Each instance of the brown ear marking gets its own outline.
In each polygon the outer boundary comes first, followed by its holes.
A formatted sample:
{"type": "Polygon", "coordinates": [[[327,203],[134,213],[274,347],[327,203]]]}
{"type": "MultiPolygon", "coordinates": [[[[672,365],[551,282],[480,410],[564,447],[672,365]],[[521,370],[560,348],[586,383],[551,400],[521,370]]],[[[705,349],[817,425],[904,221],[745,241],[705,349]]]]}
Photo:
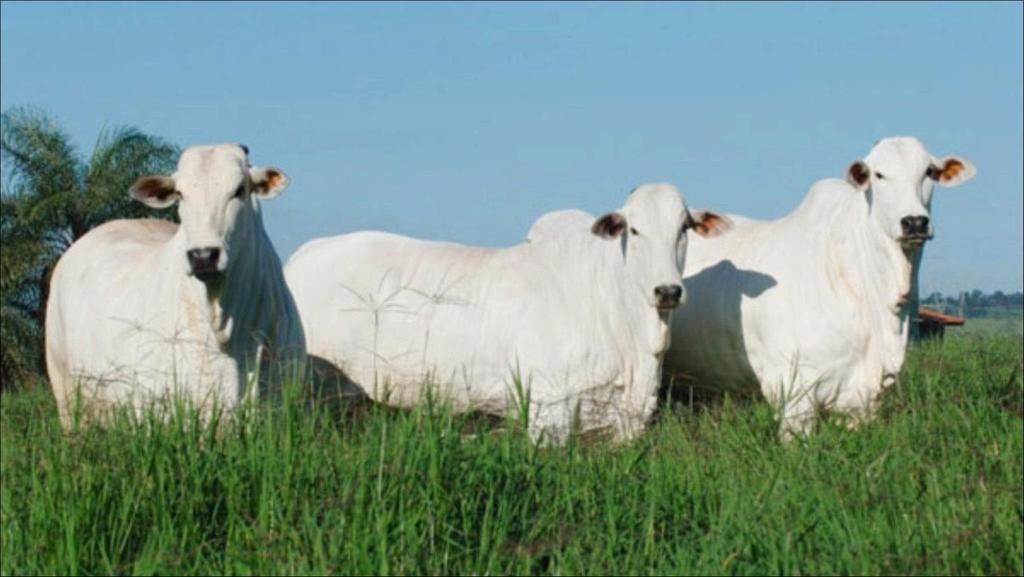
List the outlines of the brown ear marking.
{"type": "Polygon", "coordinates": [[[624,233],[628,223],[623,215],[613,212],[600,216],[594,223],[591,229],[592,233],[603,238],[614,238],[619,236],[624,233]]]}
{"type": "Polygon", "coordinates": [[[710,211],[699,211],[691,214],[692,230],[702,237],[711,238],[719,235],[731,229],[732,227],[732,221],[726,217],[710,211]]]}
{"type": "Polygon", "coordinates": [[[264,193],[274,190],[284,183],[285,177],[283,173],[273,168],[266,168],[263,172],[263,177],[260,181],[254,182],[254,188],[263,193],[264,193]]]}
{"type": "Polygon", "coordinates": [[[939,175],[939,180],[943,182],[947,182],[955,178],[965,168],[963,163],[959,159],[951,158],[947,159],[939,175]]]}
{"type": "Polygon", "coordinates": [[[282,182],[284,178],[282,173],[273,169],[267,169],[266,171],[265,190],[272,190],[278,187],[282,182]]]}
{"type": "Polygon", "coordinates": [[[847,172],[849,180],[858,186],[862,187],[866,186],[870,176],[870,171],[867,165],[862,161],[854,161],[849,167],[847,172]]]}

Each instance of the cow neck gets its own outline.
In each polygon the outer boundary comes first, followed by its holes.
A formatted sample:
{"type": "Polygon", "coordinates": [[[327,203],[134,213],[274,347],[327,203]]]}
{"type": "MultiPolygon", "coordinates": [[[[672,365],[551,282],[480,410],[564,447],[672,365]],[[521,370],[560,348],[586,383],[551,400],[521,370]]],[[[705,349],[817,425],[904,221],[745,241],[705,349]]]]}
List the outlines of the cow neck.
{"type": "MultiPolygon", "coordinates": [[[[912,274],[912,262],[902,248],[880,229],[870,213],[871,207],[864,199],[859,199],[847,212],[854,215],[855,222],[850,231],[854,242],[841,244],[847,253],[843,255],[847,260],[841,261],[851,263],[859,275],[866,292],[873,292],[877,303],[890,313],[898,315],[905,306],[910,290],[912,274]]],[[[840,227],[829,227],[833,235],[841,235],[840,227]]]]}
{"type": "Polygon", "coordinates": [[[256,210],[247,209],[239,211],[237,220],[228,244],[234,249],[230,252],[228,265],[222,285],[212,290],[192,276],[186,280],[191,296],[205,313],[205,317],[209,328],[221,348],[227,350],[244,349],[253,344],[244,341],[258,323],[254,315],[260,315],[259,307],[254,308],[251,303],[260,299],[263,291],[258,265],[269,242],[262,230],[261,218],[256,210]]]}
{"type": "Polygon", "coordinates": [[[613,242],[601,241],[607,245],[604,254],[605,260],[611,273],[608,286],[613,286],[615,294],[607,295],[603,302],[617,302],[620,306],[611,308],[609,321],[610,330],[615,331],[627,330],[629,345],[632,349],[629,353],[638,354],[640,359],[647,355],[653,360],[663,356],[668,334],[667,319],[663,320],[647,299],[638,291],[628,276],[625,259],[619,241],[613,242]]]}
{"type": "Polygon", "coordinates": [[[855,297],[863,301],[866,325],[873,336],[871,345],[878,353],[883,366],[881,378],[898,373],[904,355],[909,329],[908,303],[913,274],[913,255],[908,256],[901,247],[885,234],[874,221],[870,212],[871,208],[863,196],[855,196],[836,214],[836,218],[829,227],[829,266],[843,268],[837,273],[852,281],[852,287],[856,292],[855,297]]]}
{"type": "MultiPolygon", "coordinates": [[[[615,275],[618,280],[618,300],[622,307],[616,307],[616,314],[621,316],[617,326],[627,327],[630,335],[629,342],[630,354],[624,355],[622,362],[623,375],[626,385],[625,397],[636,408],[650,402],[650,398],[655,395],[660,384],[660,369],[670,338],[669,317],[662,317],[628,277],[624,261],[619,251],[618,266],[615,275]]],[[[616,326],[612,325],[612,330],[616,330],[616,326]]]]}

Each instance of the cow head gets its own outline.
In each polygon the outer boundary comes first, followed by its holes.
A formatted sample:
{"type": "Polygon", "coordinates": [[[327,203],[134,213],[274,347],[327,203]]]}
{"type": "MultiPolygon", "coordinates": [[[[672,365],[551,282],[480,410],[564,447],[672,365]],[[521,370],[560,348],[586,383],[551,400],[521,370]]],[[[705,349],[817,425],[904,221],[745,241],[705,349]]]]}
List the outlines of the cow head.
{"type": "Polygon", "coordinates": [[[137,180],[130,189],[130,197],[154,208],[166,208],[178,201],[181,231],[184,235],[186,247],[181,256],[186,260],[186,273],[206,283],[218,281],[226,274],[233,253],[243,250],[251,227],[247,226],[255,216],[258,199],[271,199],[287,187],[288,179],[280,169],[251,167],[248,162],[248,149],[242,145],[190,146],[181,154],[176,171],[172,176],[146,176],[137,180]]]}
{"type": "Polygon", "coordinates": [[[716,236],[732,226],[726,218],[711,212],[689,212],[677,187],[670,184],[645,184],[633,190],[623,207],[618,211],[605,214],[595,220],[591,228],[593,234],[606,239],[618,239],[621,244],[626,271],[632,285],[659,313],[668,314],[685,301],[685,293],[681,282],[685,261],[688,229],[706,237],[716,236]]]}
{"type": "Polygon", "coordinates": [[[914,251],[934,235],[934,230],[930,220],[930,206],[934,185],[956,186],[972,178],[976,172],[973,165],[966,160],[953,156],[937,159],[930,154],[918,139],[910,137],[894,137],[880,140],[865,158],[851,164],[847,172],[847,179],[853,186],[866,193],[872,217],[884,233],[900,244],[907,251],[914,251]]]}

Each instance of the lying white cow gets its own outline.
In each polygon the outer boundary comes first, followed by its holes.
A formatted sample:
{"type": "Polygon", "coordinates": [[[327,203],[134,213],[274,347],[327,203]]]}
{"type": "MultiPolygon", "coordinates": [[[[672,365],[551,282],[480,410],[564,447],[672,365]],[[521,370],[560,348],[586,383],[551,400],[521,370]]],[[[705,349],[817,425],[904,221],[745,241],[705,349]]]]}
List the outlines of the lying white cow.
{"type": "Polygon", "coordinates": [[[859,419],[871,417],[880,392],[897,380],[904,360],[910,320],[912,287],[924,242],[933,236],[929,215],[934,183],[953,186],[972,178],[975,169],[968,161],[954,157],[936,159],[914,138],[888,138],[878,142],[865,159],[849,166],[846,181],[834,179],[817,182],[797,210],[777,221],[758,221],[732,216],[736,228],[717,242],[694,242],[690,249],[690,266],[684,280],[691,300],[672,322],[674,347],[665,356],[665,374],[695,381],[704,386],[734,389],[759,386],[765,397],[781,409],[783,438],[810,430],[816,407],[837,408],[859,419]]]}
{"type": "Polygon", "coordinates": [[[190,147],[182,153],[174,176],[144,176],[133,185],[130,196],[152,207],[163,208],[178,202],[181,225],[159,220],[117,220],[102,225],[81,238],[62,257],[54,270],[46,320],[46,357],[48,371],[63,425],[70,426],[72,406],[80,399],[85,410],[98,411],[123,403],[140,410],[152,402],[179,397],[208,411],[215,406],[228,410],[235,407],[257,381],[258,359],[273,351],[274,385],[284,371],[300,371],[304,352],[304,336],[294,303],[285,283],[280,261],[264,230],[258,199],[272,198],[286,187],[287,177],[277,169],[249,167],[246,148],[236,145],[190,147]]]}
{"type": "Polygon", "coordinates": [[[300,248],[285,266],[286,277],[294,293],[309,341],[309,353],[332,363],[377,401],[408,407],[431,395],[451,403],[456,410],[477,410],[499,415],[523,409],[526,395],[531,438],[563,442],[577,417],[580,430],[606,430],[614,440],[624,441],[640,433],[655,406],[662,354],[668,345],[668,318],[684,296],[679,282],[685,254],[687,226],[711,236],[726,224],[712,214],[690,215],[676,187],[658,183],[635,189],[621,210],[595,218],[578,210],[548,214],[535,224],[526,243],[508,248],[492,249],[418,240],[379,232],[364,232],[313,241],[300,248]]]}

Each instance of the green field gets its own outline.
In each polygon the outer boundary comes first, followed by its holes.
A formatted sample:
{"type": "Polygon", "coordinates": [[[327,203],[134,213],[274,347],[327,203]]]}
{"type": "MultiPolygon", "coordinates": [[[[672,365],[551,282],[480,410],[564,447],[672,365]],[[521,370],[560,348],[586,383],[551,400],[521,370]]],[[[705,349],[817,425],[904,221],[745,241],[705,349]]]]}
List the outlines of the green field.
{"type": "Polygon", "coordinates": [[[136,573],[388,573],[471,574],[528,573],[932,574],[947,573],[1021,574],[1024,570],[1024,394],[1021,339],[1006,336],[953,338],[915,346],[899,387],[889,392],[878,420],[851,433],[836,418],[823,419],[813,438],[779,445],[770,409],[761,402],[727,399],[699,407],[680,406],[663,412],[647,436],[620,450],[581,441],[556,449],[533,448],[513,425],[492,431],[479,419],[452,416],[437,407],[405,412],[372,408],[344,415],[294,402],[242,416],[234,425],[199,431],[187,417],[168,424],[119,424],[62,435],[45,388],[2,394],[1,572],[5,574],[136,573]]]}
{"type": "Polygon", "coordinates": [[[984,336],[1007,335],[1015,335],[1019,337],[1024,335],[1024,318],[969,318],[963,327],[951,327],[947,329],[947,334],[954,336],[984,336]]]}

